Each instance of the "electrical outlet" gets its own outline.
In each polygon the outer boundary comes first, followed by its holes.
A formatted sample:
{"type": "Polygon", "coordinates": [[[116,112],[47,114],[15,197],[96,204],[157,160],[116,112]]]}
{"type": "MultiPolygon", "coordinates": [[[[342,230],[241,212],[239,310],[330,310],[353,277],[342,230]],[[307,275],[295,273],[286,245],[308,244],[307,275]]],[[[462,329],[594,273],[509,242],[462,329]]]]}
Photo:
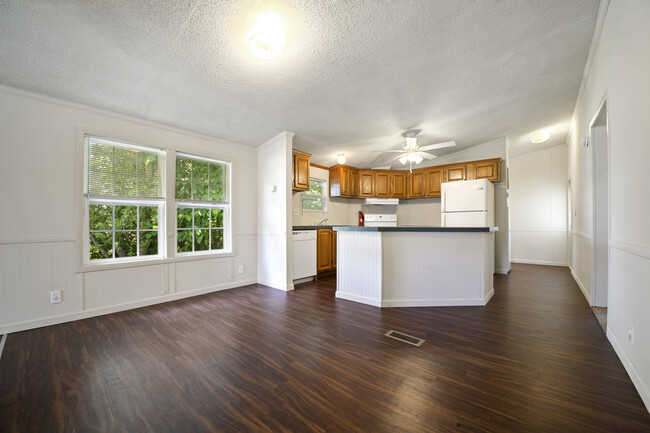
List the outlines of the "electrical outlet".
{"type": "Polygon", "coordinates": [[[629,325],[628,330],[628,339],[631,345],[634,345],[634,327],[631,325],[629,325]]]}
{"type": "Polygon", "coordinates": [[[244,272],[244,266],[239,266],[238,271],[239,274],[243,274],[244,272]]]}
{"type": "Polygon", "coordinates": [[[50,303],[53,304],[62,302],[61,291],[61,290],[50,291],[50,303]]]}

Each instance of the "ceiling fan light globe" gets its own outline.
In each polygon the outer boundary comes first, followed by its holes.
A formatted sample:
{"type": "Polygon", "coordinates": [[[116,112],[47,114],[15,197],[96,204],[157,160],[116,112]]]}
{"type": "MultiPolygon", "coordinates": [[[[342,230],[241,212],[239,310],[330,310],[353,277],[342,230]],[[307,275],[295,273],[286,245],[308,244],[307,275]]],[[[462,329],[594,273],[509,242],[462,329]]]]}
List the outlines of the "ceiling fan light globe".
{"type": "Polygon", "coordinates": [[[403,155],[403,156],[399,158],[399,162],[403,165],[405,165],[408,160],[407,155],[403,155]]]}
{"type": "Polygon", "coordinates": [[[423,160],[423,158],[421,156],[417,155],[415,155],[414,162],[417,164],[421,163],[423,160]]]}

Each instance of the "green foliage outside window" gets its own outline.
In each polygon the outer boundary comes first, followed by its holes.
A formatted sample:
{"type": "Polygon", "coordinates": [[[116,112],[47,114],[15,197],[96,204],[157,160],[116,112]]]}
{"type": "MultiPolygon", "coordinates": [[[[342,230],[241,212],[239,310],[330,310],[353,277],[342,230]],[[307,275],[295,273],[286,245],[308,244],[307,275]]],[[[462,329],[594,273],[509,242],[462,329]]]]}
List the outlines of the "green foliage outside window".
{"type": "Polygon", "coordinates": [[[158,206],[145,206],[106,204],[90,204],[89,209],[89,218],[90,236],[89,251],[91,260],[154,255],[158,254],[158,206]]]}
{"type": "Polygon", "coordinates": [[[301,193],[302,209],[305,210],[318,210],[322,211],[326,210],[326,203],[325,192],[326,182],[320,180],[310,179],[309,185],[309,189],[301,193]]]}
{"type": "Polygon", "coordinates": [[[224,201],[225,167],[223,164],[209,162],[180,157],[176,158],[176,199],[185,200],[192,200],[215,201],[219,202],[224,201]]]}
{"type": "Polygon", "coordinates": [[[220,250],[224,248],[223,209],[213,209],[182,207],[177,208],[177,252],[185,252],[215,250],[220,250]]]}

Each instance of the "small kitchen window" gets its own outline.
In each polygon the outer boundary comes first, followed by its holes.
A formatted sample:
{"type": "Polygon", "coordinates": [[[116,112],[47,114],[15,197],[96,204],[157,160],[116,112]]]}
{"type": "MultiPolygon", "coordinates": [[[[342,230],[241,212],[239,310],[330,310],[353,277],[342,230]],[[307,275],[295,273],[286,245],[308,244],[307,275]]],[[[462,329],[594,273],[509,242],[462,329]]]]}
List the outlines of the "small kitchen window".
{"type": "Polygon", "coordinates": [[[327,211],[327,181],[311,178],[310,177],[309,186],[309,190],[302,192],[301,198],[302,206],[302,210],[321,211],[327,211]]]}

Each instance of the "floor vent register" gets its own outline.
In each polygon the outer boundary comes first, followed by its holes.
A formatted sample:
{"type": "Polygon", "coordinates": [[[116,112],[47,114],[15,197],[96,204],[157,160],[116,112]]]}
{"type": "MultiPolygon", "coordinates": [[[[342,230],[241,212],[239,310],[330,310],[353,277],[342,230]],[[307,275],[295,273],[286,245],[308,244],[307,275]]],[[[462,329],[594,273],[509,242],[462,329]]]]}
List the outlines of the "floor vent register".
{"type": "Polygon", "coordinates": [[[390,330],[384,335],[412,345],[418,346],[418,347],[422,345],[425,341],[425,340],[392,330],[390,330]]]}

